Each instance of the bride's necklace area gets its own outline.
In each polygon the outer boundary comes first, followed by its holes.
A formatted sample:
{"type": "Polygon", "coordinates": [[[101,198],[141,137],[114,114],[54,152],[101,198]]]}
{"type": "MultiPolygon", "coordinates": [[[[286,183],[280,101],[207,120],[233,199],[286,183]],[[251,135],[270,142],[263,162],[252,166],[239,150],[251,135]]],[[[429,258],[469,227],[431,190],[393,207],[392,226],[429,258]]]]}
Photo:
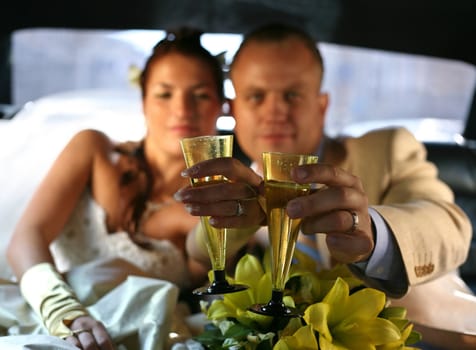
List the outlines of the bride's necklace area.
{"type": "Polygon", "coordinates": [[[145,207],[141,220],[143,222],[152,215],[157,212],[171,205],[176,202],[176,200],[172,198],[168,198],[160,201],[156,201],[148,199],[145,203],[145,207]]]}
{"type": "MultiPolygon", "coordinates": [[[[148,199],[145,203],[145,208],[140,219],[142,224],[151,216],[155,213],[167,207],[176,202],[173,198],[169,198],[161,201],[155,201],[148,199]]],[[[150,172],[154,172],[150,164],[148,164],[144,153],[142,154],[143,160],[150,172]]],[[[161,171],[158,171],[155,175],[159,177],[159,178],[163,178],[163,175],[161,171]]],[[[144,144],[142,147],[143,151],[144,152],[144,144]]]]}
{"type": "Polygon", "coordinates": [[[142,215],[141,221],[143,222],[156,212],[157,212],[170,205],[175,202],[174,201],[173,199],[169,199],[162,202],[156,202],[149,200],[146,201],[145,205],[145,209],[142,215]]]}

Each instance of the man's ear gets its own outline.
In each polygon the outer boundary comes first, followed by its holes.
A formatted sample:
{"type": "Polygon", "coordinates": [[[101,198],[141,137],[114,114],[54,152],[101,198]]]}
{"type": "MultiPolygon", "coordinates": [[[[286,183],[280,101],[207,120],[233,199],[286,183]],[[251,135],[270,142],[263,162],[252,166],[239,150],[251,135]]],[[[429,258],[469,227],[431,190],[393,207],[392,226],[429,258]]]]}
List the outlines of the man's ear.
{"type": "Polygon", "coordinates": [[[329,94],[327,93],[322,93],[322,92],[318,95],[320,110],[321,115],[324,117],[327,111],[327,110],[329,103],[329,94]]]}
{"type": "Polygon", "coordinates": [[[234,99],[227,98],[229,99],[227,99],[228,111],[228,115],[233,116],[231,117],[235,118],[234,111],[234,99]]]}

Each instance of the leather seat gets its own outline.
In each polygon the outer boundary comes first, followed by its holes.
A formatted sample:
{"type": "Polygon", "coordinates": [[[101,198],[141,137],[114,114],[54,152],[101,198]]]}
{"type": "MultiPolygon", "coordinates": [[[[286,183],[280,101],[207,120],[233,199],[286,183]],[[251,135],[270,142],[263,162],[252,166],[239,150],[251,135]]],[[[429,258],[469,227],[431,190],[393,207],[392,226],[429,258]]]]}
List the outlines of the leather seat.
{"type": "MultiPolygon", "coordinates": [[[[428,154],[428,159],[434,163],[438,169],[440,179],[446,183],[453,191],[455,195],[455,201],[466,213],[469,217],[473,227],[473,232],[476,227],[476,145],[467,144],[463,145],[452,143],[425,143],[428,154]]],[[[461,276],[476,294],[476,235],[473,235],[470,250],[466,262],[461,266],[460,271],[461,276]]]]}
{"type": "MultiPolygon", "coordinates": [[[[476,293],[476,237],[473,236],[468,258],[459,270],[428,282],[412,287],[407,295],[400,299],[392,300],[392,305],[405,307],[407,311],[407,317],[412,320],[415,329],[423,335],[423,341],[415,345],[422,349],[476,349],[476,331],[475,326],[476,312],[476,296],[470,292],[476,293]]],[[[452,143],[425,143],[428,159],[437,166],[440,179],[449,185],[455,195],[455,202],[468,214],[473,226],[473,232],[476,225],[476,149],[469,146],[452,143]]]]}

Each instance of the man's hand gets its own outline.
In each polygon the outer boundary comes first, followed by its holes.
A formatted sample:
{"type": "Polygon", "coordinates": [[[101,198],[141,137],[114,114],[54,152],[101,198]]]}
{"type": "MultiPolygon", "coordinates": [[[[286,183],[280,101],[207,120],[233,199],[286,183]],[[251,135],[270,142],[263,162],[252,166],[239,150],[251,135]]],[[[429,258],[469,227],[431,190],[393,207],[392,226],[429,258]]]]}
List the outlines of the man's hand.
{"type": "Polygon", "coordinates": [[[351,263],[367,260],[373,251],[374,245],[374,236],[370,217],[368,213],[368,198],[362,186],[360,179],[341,169],[324,164],[300,166],[294,169],[293,176],[296,182],[303,183],[315,183],[323,186],[309,195],[294,199],[289,202],[287,208],[288,215],[292,218],[303,218],[301,229],[304,234],[327,233],[326,241],[333,259],[343,263],[351,263]]]}

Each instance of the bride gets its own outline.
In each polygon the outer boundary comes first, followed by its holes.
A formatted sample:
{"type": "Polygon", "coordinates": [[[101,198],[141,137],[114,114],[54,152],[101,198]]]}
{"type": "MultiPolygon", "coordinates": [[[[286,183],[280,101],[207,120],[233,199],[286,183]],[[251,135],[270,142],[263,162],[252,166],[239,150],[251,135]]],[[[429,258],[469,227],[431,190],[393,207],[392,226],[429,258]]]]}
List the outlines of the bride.
{"type": "MultiPolygon", "coordinates": [[[[185,243],[187,235],[197,224],[197,218],[189,215],[182,204],[173,200],[173,194],[189,182],[179,174],[185,167],[179,142],[181,138],[215,133],[215,125],[224,100],[222,68],[219,61],[200,45],[200,32],[186,28],[170,33],[156,45],[146,63],[140,78],[143,111],[147,133],[141,142],[117,143],[98,130],[83,130],[75,135],[60,154],[37,190],[16,226],[7,250],[7,257],[13,271],[20,282],[20,292],[42,321],[48,333],[64,339],[82,349],[112,349],[116,340],[110,334],[118,335],[117,329],[111,330],[98,307],[93,311],[85,305],[76,288],[88,283],[83,281],[70,286],[61,274],[72,271],[79,265],[106,259],[120,258],[128,267],[122,270],[171,282],[182,289],[200,286],[206,279],[208,267],[185,256],[185,243]]],[[[127,298],[113,301],[111,311],[115,312],[129,302],[136,306],[142,300],[145,308],[155,303],[140,295],[133,300],[128,291],[127,298]]],[[[136,321],[131,316],[137,309],[122,313],[122,317],[131,322],[143,323],[146,315],[138,313],[136,321]]],[[[19,325],[21,334],[32,330],[19,325]]],[[[142,281],[136,279],[134,289],[142,281]]]]}

